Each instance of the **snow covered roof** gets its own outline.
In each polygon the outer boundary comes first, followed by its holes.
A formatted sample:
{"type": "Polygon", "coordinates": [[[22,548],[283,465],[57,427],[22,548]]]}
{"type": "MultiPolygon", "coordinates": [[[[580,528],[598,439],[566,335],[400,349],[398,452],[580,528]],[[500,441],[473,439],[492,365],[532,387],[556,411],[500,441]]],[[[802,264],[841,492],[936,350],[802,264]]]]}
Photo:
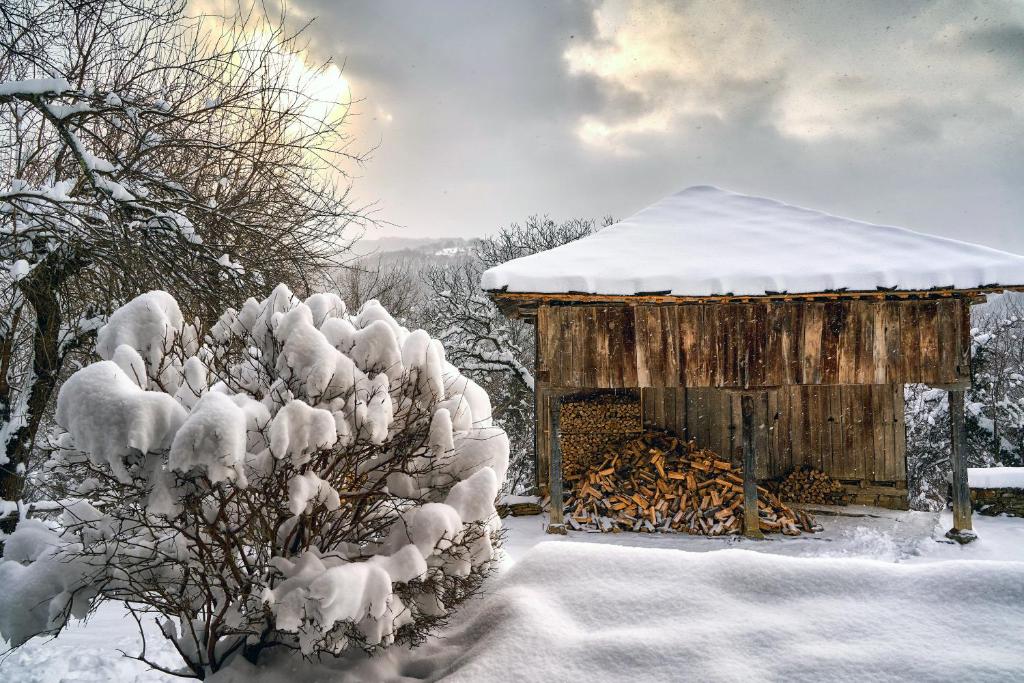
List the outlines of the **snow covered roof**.
{"type": "Polygon", "coordinates": [[[670,196],[630,217],[583,239],[491,268],[481,276],[483,289],[530,293],[584,293],[610,295],[667,294],[682,296],[755,296],[776,293],[812,293],[836,291],[921,290],[940,288],[967,289],[1024,285],[1024,257],[990,248],[904,229],[846,219],[760,197],[747,196],[708,186],[695,186],[670,196]]]}

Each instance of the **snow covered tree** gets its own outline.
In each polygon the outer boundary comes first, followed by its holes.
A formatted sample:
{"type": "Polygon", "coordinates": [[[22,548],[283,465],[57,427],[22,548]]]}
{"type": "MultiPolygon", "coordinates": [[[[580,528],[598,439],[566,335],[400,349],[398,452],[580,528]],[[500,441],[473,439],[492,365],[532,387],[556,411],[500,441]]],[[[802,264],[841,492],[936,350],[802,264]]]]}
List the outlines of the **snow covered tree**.
{"type": "Polygon", "coordinates": [[[282,28],[284,22],[243,14],[226,23],[186,15],[186,0],[153,3],[142,0],[11,0],[0,14],[0,281],[0,500],[22,499],[23,477],[41,422],[72,353],[88,347],[105,315],[140,292],[159,287],[173,293],[191,310],[213,316],[245,292],[266,292],[277,281],[305,290],[325,268],[338,265],[346,244],[341,231],[356,216],[347,199],[346,166],[361,159],[350,152],[344,128],[346,103],[320,100],[316,94],[329,66],[305,68],[300,37],[282,28]]]}
{"type": "MultiPolygon", "coordinates": [[[[481,240],[469,257],[448,265],[436,265],[426,269],[425,278],[431,290],[423,320],[444,344],[454,362],[487,389],[489,395],[502,397],[494,411],[495,420],[510,434],[513,449],[508,484],[509,491],[518,492],[532,488],[535,479],[533,455],[534,399],[534,331],[532,325],[504,316],[480,287],[480,277],[484,270],[516,258],[556,247],[593,233],[597,224],[594,220],[574,219],[558,223],[547,217],[530,216],[523,224],[513,224],[502,229],[495,235],[481,240]]],[[[611,218],[606,218],[603,225],[611,224],[611,218]]]]}
{"type": "MultiPolygon", "coordinates": [[[[970,466],[1021,466],[1024,455],[1024,303],[1018,294],[1006,293],[972,309],[972,387],[965,395],[965,424],[967,431],[967,457],[970,466]]],[[[949,419],[946,392],[919,385],[908,385],[906,389],[907,457],[912,507],[936,510],[944,505],[947,497],[950,448],[949,419]]]]}
{"type": "Polygon", "coordinates": [[[152,612],[187,666],[180,674],[203,678],[240,654],[254,662],[269,647],[292,647],[305,655],[339,654],[354,646],[372,651],[395,642],[416,642],[476,588],[492,564],[501,530],[493,504],[508,467],[509,445],[505,432],[492,424],[488,394],[446,360],[443,346],[424,331],[402,328],[376,300],[350,314],[336,295],[315,294],[301,302],[282,284],[261,302],[251,298],[237,311],[230,309],[204,334],[184,316],[174,298],[161,290],[143,294],[115,312],[98,332],[96,351],[102,360],[79,369],[61,386],[55,419],[63,431],[46,467],[79,483],[74,497],[63,501],[58,524],[26,518],[9,538],[0,571],[0,634],[16,646],[35,634],[60,632],[71,616],[83,617],[103,601],[124,601],[137,619],[152,612]]]}

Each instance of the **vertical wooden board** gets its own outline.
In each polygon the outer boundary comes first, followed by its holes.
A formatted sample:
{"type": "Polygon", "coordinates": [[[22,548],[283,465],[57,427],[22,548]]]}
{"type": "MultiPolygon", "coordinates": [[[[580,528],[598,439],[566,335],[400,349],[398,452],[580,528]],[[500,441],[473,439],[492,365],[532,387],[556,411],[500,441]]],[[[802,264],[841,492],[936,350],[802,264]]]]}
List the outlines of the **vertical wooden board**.
{"type": "Polygon", "coordinates": [[[852,384],[856,382],[856,373],[858,357],[860,350],[860,334],[859,315],[862,308],[856,305],[860,302],[835,302],[839,305],[833,307],[833,315],[828,318],[833,323],[842,318],[842,326],[837,333],[837,368],[836,381],[841,384],[852,384]],[[841,316],[837,315],[838,310],[843,312],[841,316]]]}
{"type": "Polygon", "coordinates": [[[702,395],[703,389],[687,387],[685,391],[686,409],[686,438],[697,442],[698,444],[705,440],[700,431],[700,426],[704,421],[702,415],[703,410],[702,405],[702,395]]]}
{"type": "Polygon", "coordinates": [[[800,464],[814,467],[817,454],[815,449],[813,436],[814,432],[811,395],[810,391],[811,387],[807,385],[796,386],[800,404],[800,430],[798,438],[800,442],[801,453],[800,464]]]}
{"type": "Polygon", "coordinates": [[[822,386],[811,386],[806,389],[811,403],[811,423],[812,427],[811,442],[814,448],[814,466],[822,471],[827,472],[825,468],[831,466],[827,456],[829,447],[828,438],[828,412],[825,408],[825,396],[827,396],[827,388],[822,386]]]}
{"type": "Polygon", "coordinates": [[[938,302],[934,301],[920,301],[918,305],[919,313],[918,318],[921,355],[921,373],[920,380],[924,383],[940,383],[944,381],[939,363],[937,330],[938,302]]]}
{"type": "Polygon", "coordinates": [[[545,354],[549,376],[549,381],[553,384],[558,384],[561,380],[560,372],[562,349],[560,343],[560,329],[561,323],[555,307],[545,306],[546,324],[542,325],[542,343],[545,349],[545,354]]]}
{"type": "Polygon", "coordinates": [[[716,306],[719,310],[717,316],[717,324],[718,336],[716,341],[711,344],[715,347],[716,359],[716,386],[737,386],[735,382],[736,372],[736,358],[737,344],[735,338],[735,329],[736,315],[727,307],[716,306]]]}
{"type": "Polygon", "coordinates": [[[597,381],[594,386],[601,387],[606,387],[611,385],[612,370],[614,366],[611,360],[611,341],[608,328],[607,317],[603,308],[595,307],[595,315],[601,329],[596,346],[596,371],[597,381]]]}
{"type": "Polygon", "coordinates": [[[656,307],[647,305],[639,305],[634,307],[635,327],[637,385],[643,387],[656,385],[652,383],[652,377],[658,373],[656,366],[660,351],[656,347],[659,341],[652,332],[652,327],[658,327],[657,312],[656,307]]]}
{"type": "MultiPolygon", "coordinates": [[[[751,306],[751,316],[749,323],[753,329],[747,335],[749,347],[748,352],[748,373],[750,386],[765,386],[768,382],[767,361],[768,312],[766,303],[761,303],[751,306]]],[[[762,396],[760,408],[764,408],[765,403],[762,396]]]]}
{"type": "Polygon", "coordinates": [[[673,387],[678,385],[679,372],[678,367],[679,351],[677,339],[673,333],[674,329],[673,320],[675,307],[667,306],[658,306],[656,310],[656,316],[652,318],[653,324],[657,326],[656,333],[659,340],[659,357],[657,363],[658,370],[657,385],[665,387],[673,387]]]}
{"type": "Polygon", "coordinates": [[[622,332],[624,348],[623,355],[623,372],[622,387],[637,387],[637,351],[635,317],[635,305],[622,308],[622,332]]]}
{"type": "Polygon", "coordinates": [[[958,330],[958,311],[956,299],[944,299],[937,302],[937,309],[935,325],[935,330],[937,342],[938,363],[942,383],[952,383],[957,381],[957,354],[959,343],[958,330]]]}
{"type": "Polygon", "coordinates": [[[767,447],[764,459],[768,464],[769,477],[773,477],[778,476],[778,455],[777,451],[778,443],[777,420],[779,390],[776,387],[767,391],[766,404],[767,402],[766,411],[767,447]]]}
{"type": "Polygon", "coordinates": [[[958,373],[958,378],[967,379],[971,379],[971,351],[972,345],[970,311],[970,302],[966,299],[960,299],[959,332],[960,339],[959,358],[957,367],[958,373]]]}
{"type": "Polygon", "coordinates": [[[901,346],[902,340],[900,322],[900,303],[895,301],[886,301],[881,306],[881,316],[885,339],[885,356],[884,360],[885,374],[885,382],[894,383],[902,381],[901,370],[901,346]]]}
{"type": "Polygon", "coordinates": [[[656,417],[655,413],[656,395],[657,389],[648,387],[640,387],[641,415],[642,423],[645,429],[653,428],[656,424],[656,417]]]}
{"type": "Polygon", "coordinates": [[[803,304],[792,302],[785,303],[787,310],[785,317],[787,324],[788,352],[786,375],[787,383],[796,384],[801,384],[805,383],[804,374],[804,352],[803,345],[805,341],[805,326],[804,322],[805,308],[803,304]]]}
{"type": "Polygon", "coordinates": [[[876,456],[874,456],[874,468],[879,475],[877,479],[889,481],[892,477],[893,433],[892,425],[893,421],[893,396],[892,385],[886,384],[871,387],[878,410],[874,415],[876,434],[876,456]]]}
{"type": "Polygon", "coordinates": [[[825,328],[825,304],[818,303],[801,304],[803,321],[800,337],[801,367],[801,374],[804,382],[808,384],[819,384],[823,383],[822,358],[823,340],[825,328]]]}
{"type": "Polygon", "coordinates": [[[838,390],[840,414],[841,414],[840,429],[841,457],[838,461],[833,461],[833,466],[842,478],[857,478],[856,468],[850,464],[855,456],[855,448],[853,443],[855,427],[851,404],[846,387],[838,386],[838,390]]]}
{"type": "Polygon", "coordinates": [[[834,424],[833,439],[833,448],[832,471],[837,472],[837,476],[850,477],[846,464],[847,442],[846,431],[849,420],[849,415],[845,408],[842,386],[831,386],[832,392],[834,424]]]}
{"type": "Polygon", "coordinates": [[[554,330],[555,364],[552,374],[552,384],[559,386],[572,386],[572,362],[573,354],[571,332],[571,320],[568,314],[568,307],[551,307],[557,324],[554,330]]]}
{"type": "Polygon", "coordinates": [[[887,313],[887,302],[878,302],[873,307],[873,313],[871,317],[871,323],[872,327],[870,356],[872,365],[868,382],[879,385],[886,384],[888,367],[887,356],[887,335],[886,331],[887,313]]]}
{"type": "Polygon", "coordinates": [[[882,404],[882,386],[870,385],[864,385],[864,391],[870,406],[870,444],[865,466],[866,476],[874,480],[882,480],[885,472],[884,423],[882,404]]]}
{"type": "Polygon", "coordinates": [[[757,393],[756,411],[758,435],[757,450],[758,463],[756,472],[759,479],[766,479],[771,475],[767,456],[770,444],[771,433],[770,428],[771,423],[769,413],[769,390],[764,390],[757,393]]]}
{"type": "Polygon", "coordinates": [[[686,432],[687,416],[687,410],[686,389],[683,387],[673,387],[669,390],[674,394],[675,406],[676,433],[684,438],[686,432]]]}
{"type": "Polygon", "coordinates": [[[821,383],[830,384],[841,384],[840,363],[843,355],[840,348],[842,342],[851,338],[844,333],[847,328],[847,318],[848,310],[843,302],[826,302],[824,306],[824,321],[822,335],[821,368],[821,383]]]}
{"type": "Polygon", "coordinates": [[[838,390],[835,386],[823,386],[825,394],[823,400],[826,412],[828,448],[826,453],[823,457],[823,464],[827,466],[826,471],[835,477],[835,462],[839,459],[837,437],[839,431],[841,418],[836,409],[837,404],[835,396],[838,390]]]}
{"type": "Polygon", "coordinates": [[[902,301],[900,305],[901,357],[900,378],[905,381],[921,377],[921,346],[919,330],[919,311],[915,301],[902,301]]]}
{"type": "Polygon", "coordinates": [[[903,473],[902,479],[906,480],[907,476],[906,449],[905,395],[902,386],[898,386],[898,390],[894,394],[894,432],[895,446],[894,451],[896,459],[896,468],[903,473]]]}
{"type": "Polygon", "coordinates": [[[570,379],[570,386],[574,388],[581,388],[586,386],[583,374],[585,364],[586,342],[582,328],[583,320],[583,308],[574,306],[566,308],[570,323],[569,332],[569,337],[572,347],[572,355],[570,379]]]}
{"type": "Polygon", "coordinates": [[[804,451],[802,439],[803,427],[801,416],[803,411],[803,403],[799,385],[789,388],[789,437],[791,444],[791,460],[793,468],[797,468],[803,465],[804,451]]]}
{"type": "Polygon", "coordinates": [[[865,469],[865,465],[867,458],[867,453],[870,448],[870,430],[869,426],[870,414],[870,405],[863,397],[863,387],[856,386],[843,388],[849,398],[853,423],[853,451],[849,455],[850,464],[856,468],[857,476],[865,479],[868,475],[865,469]]]}
{"type": "Polygon", "coordinates": [[[679,361],[682,386],[693,387],[705,386],[701,376],[700,364],[701,360],[698,347],[698,331],[701,327],[700,315],[702,310],[700,306],[691,304],[674,307],[676,314],[676,322],[678,326],[679,350],[679,361]]]}
{"type": "Polygon", "coordinates": [[[546,487],[547,483],[550,461],[549,445],[550,441],[550,413],[548,399],[548,387],[543,384],[536,384],[537,406],[535,436],[535,447],[538,484],[546,487]]]}
{"type": "Polygon", "coordinates": [[[623,374],[622,369],[624,350],[621,326],[621,312],[614,307],[603,307],[603,315],[607,324],[609,340],[609,366],[606,386],[612,388],[622,387],[623,374]]]}
{"type": "Polygon", "coordinates": [[[786,369],[788,361],[788,356],[785,313],[787,309],[783,302],[772,301],[765,304],[765,370],[764,385],[778,385],[784,383],[786,376],[786,369]]]}
{"type": "Polygon", "coordinates": [[[741,394],[734,392],[721,392],[722,396],[723,414],[726,418],[723,425],[722,437],[727,445],[730,456],[734,458],[739,457],[737,462],[741,462],[742,456],[742,427],[741,394]]]}
{"type": "MultiPolygon", "coordinates": [[[[875,320],[881,316],[881,304],[877,302],[854,302],[860,304],[858,317],[860,332],[857,356],[856,381],[861,384],[869,385],[874,382],[876,369],[875,340],[875,320]]],[[[884,371],[884,364],[881,365],[884,371]]]]}
{"type": "Polygon", "coordinates": [[[778,434],[778,444],[779,462],[783,472],[787,472],[793,469],[796,462],[793,456],[793,386],[779,388],[778,397],[778,404],[779,419],[777,424],[778,434]]]}
{"type": "Polygon", "coordinates": [[[597,332],[597,325],[592,322],[596,312],[593,306],[576,307],[575,315],[576,333],[578,340],[579,357],[576,375],[579,387],[597,387],[596,377],[594,336],[597,332]]]}
{"type": "Polygon", "coordinates": [[[587,343],[586,378],[587,386],[592,387],[600,386],[600,375],[601,345],[599,341],[604,335],[604,327],[601,323],[601,319],[596,306],[588,306],[586,311],[587,327],[587,343]]]}

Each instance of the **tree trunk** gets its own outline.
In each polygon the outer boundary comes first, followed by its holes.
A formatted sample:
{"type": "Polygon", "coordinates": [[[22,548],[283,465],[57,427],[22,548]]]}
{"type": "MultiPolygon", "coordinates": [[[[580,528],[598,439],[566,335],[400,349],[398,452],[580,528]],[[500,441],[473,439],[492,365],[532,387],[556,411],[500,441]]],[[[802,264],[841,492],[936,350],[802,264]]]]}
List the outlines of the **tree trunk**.
{"type": "MultiPolygon", "coordinates": [[[[14,502],[22,499],[24,488],[24,470],[28,463],[42,419],[58,382],[64,359],[60,341],[62,316],[54,284],[41,264],[21,284],[21,290],[35,315],[32,352],[31,374],[25,388],[28,392],[27,401],[21,399],[19,407],[13,403],[14,389],[9,386],[2,405],[7,415],[3,416],[5,424],[17,418],[23,423],[8,436],[3,445],[7,462],[0,466],[0,499],[14,502]],[[20,408],[25,414],[19,418],[12,413],[20,408]]],[[[13,531],[18,521],[16,516],[0,519],[0,530],[7,535],[13,531]]]]}

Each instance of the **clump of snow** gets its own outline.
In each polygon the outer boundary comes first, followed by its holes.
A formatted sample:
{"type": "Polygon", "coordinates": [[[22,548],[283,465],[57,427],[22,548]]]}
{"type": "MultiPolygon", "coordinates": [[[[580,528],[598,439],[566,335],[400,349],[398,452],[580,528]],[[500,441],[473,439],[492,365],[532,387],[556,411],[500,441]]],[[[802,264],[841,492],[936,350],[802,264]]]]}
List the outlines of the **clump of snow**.
{"type": "Polygon", "coordinates": [[[612,295],[663,293],[683,296],[738,295],[763,295],[774,292],[804,293],[840,290],[869,291],[880,289],[922,290],[945,287],[968,288],[1024,284],[1024,257],[981,246],[889,226],[882,226],[841,218],[763,198],[743,195],[701,185],[674,194],[622,221],[579,240],[491,268],[482,274],[482,288],[515,292],[559,293],[576,292],[612,295]]]}
{"type": "Polygon", "coordinates": [[[1024,489],[1024,467],[991,467],[989,468],[968,468],[968,480],[970,488],[1013,488],[1024,489]]]}
{"type": "Polygon", "coordinates": [[[247,443],[247,420],[245,412],[228,395],[213,392],[205,394],[198,400],[185,420],[176,433],[168,455],[168,468],[186,473],[194,467],[202,468],[210,480],[215,482],[227,479],[237,479],[240,483],[246,481],[243,466],[247,443]]]}
{"type": "Polygon", "coordinates": [[[338,434],[334,416],[327,410],[312,407],[300,400],[292,400],[280,409],[274,417],[270,427],[270,451],[278,458],[289,457],[297,466],[307,462],[314,451],[332,446],[337,442],[338,434]]]}
{"type": "Polygon", "coordinates": [[[12,280],[19,281],[25,278],[31,270],[30,266],[27,260],[23,259],[18,259],[11,264],[9,268],[9,273],[12,280]]]}
{"type": "Polygon", "coordinates": [[[27,79],[0,83],[0,96],[56,94],[58,95],[72,89],[69,83],[65,78],[44,78],[42,79],[27,79]]]}
{"type": "Polygon", "coordinates": [[[127,483],[132,479],[122,459],[134,452],[145,453],[167,449],[186,417],[186,411],[170,396],[161,392],[142,390],[114,361],[102,361],[85,367],[72,375],[62,387],[58,397],[56,419],[72,437],[76,448],[86,453],[95,463],[108,465],[115,476],[127,483]]]}
{"type": "Polygon", "coordinates": [[[179,334],[183,333],[185,326],[184,319],[176,301],[167,292],[153,291],[137,297],[113,313],[106,325],[98,330],[96,352],[103,359],[110,360],[119,346],[126,345],[136,350],[146,363],[150,376],[158,376],[164,368],[163,361],[179,334]]]}

